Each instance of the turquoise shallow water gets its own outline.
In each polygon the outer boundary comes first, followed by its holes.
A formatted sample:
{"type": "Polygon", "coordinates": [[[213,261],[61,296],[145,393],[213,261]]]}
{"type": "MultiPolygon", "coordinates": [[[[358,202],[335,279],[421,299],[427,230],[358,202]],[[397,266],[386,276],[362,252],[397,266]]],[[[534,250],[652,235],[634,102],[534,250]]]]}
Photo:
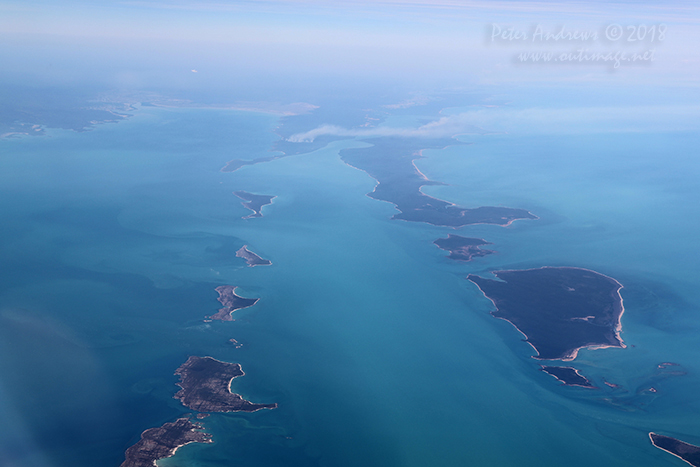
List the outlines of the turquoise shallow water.
{"type": "Polygon", "coordinates": [[[375,185],[371,177],[340,162],[338,150],[366,143],[340,140],[319,151],[225,173],[218,171],[229,159],[265,157],[275,137],[276,116],[217,110],[173,110],[142,108],[129,120],[81,134],[53,130],[48,137],[7,140],[0,143],[3,270],[0,292],[0,413],[6,421],[0,453],[16,465],[43,466],[117,465],[142,431],[186,412],[174,398],[175,369],[190,355],[206,355],[241,364],[247,375],[233,382],[233,389],[256,402],[279,402],[279,409],[248,414],[215,414],[203,421],[216,443],[184,446],[174,458],[158,462],[162,466],[273,465],[445,465],[657,465],[669,456],[651,446],[645,433],[652,429],[693,442],[700,438],[696,414],[698,304],[695,235],[698,229],[697,165],[691,159],[698,137],[682,134],[534,137],[480,136],[470,145],[429,152],[417,165],[429,177],[450,185],[424,188],[425,192],[466,206],[504,205],[529,209],[542,219],[517,222],[510,227],[470,226],[456,233],[486,238],[499,253],[464,264],[451,263],[432,241],[454,230],[390,220],[394,207],[364,196],[375,185]],[[582,266],[610,275],[624,283],[623,337],[629,348],[580,352],[579,367],[600,386],[604,378],[626,390],[565,388],[539,370],[530,348],[510,324],[490,317],[490,304],[464,276],[501,268],[537,267],[544,265],[582,266]],[[258,304],[235,314],[236,321],[205,323],[201,319],[217,310],[215,286],[237,284],[241,295],[262,298],[258,304]],[[261,218],[248,220],[234,189],[277,196],[261,218]],[[243,243],[274,265],[249,269],[234,253],[243,243]],[[688,374],[677,377],[655,369],[664,360],[679,363],[688,374]],[[227,342],[232,337],[244,345],[237,350],[227,342]]]}

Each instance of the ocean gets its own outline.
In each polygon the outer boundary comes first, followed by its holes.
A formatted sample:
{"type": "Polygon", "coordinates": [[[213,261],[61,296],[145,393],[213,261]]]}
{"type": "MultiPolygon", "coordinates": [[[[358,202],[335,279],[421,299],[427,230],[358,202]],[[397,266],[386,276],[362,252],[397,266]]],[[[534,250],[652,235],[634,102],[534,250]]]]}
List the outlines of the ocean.
{"type": "Polygon", "coordinates": [[[700,308],[696,238],[700,220],[699,166],[692,158],[699,139],[691,133],[623,133],[563,135],[466,135],[458,138],[471,144],[426,151],[416,165],[426,176],[447,185],[423,187],[425,193],[466,207],[503,206],[528,209],[540,219],[514,222],[511,226],[476,225],[456,229],[392,220],[394,206],[366,197],[376,183],[366,174],[341,162],[338,151],[368,143],[351,139],[337,141],[318,151],[220,173],[227,161],[271,156],[278,115],[217,109],[171,109],[142,106],[129,119],[81,133],[49,129],[46,136],[0,140],[1,271],[0,292],[0,455],[11,466],[47,467],[118,466],[142,432],[189,412],[172,397],[178,389],[173,371],[193,354],[241,364],[246,375],[233,381],[232,390],[255,402],[278,402],[279,408],[251,413],[213,414],[202,421],[215,443],[186,445],[160,466],[463,466],[587,466],[591,465],[656,466],[672,457],[652,446],[646,434],[652,430],[693,443],[700,441],[697,351],[700,308]],[[566,387],[540,370],[532,349],[513,326],[488,314],[493,306],[465,276],[499,270],[546,266],[585,266],[622,282],[624,349],[582,350],[574,363],[599,389],[566,387]],[[462,263],[452,261],[431,242],[450,233],[486,239],[497,253],[462,263]],[[219,308],[215,287],[237,284],[239,296],[261,299],[255,306],[235,312],[233,322],[203,321],[219,308]],[[276,197],[259,218],[242,219],[250,213],[231,192],[240,190],[276,197]],[[244,244],[273,265],[249,268],[234,252],[244,244]],[[666,361],[680,366],[656,368],[666,361]]]}

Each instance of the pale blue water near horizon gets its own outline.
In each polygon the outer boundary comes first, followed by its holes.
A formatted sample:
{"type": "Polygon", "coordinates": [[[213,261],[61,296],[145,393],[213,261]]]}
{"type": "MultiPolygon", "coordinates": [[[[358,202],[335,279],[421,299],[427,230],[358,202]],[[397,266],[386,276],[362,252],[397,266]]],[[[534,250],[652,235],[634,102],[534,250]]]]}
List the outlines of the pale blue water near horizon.
{"type": "Polygon", "coordinates": [[[0,141],[3,276],[0,298],[1,410],[5,424],[2,449],[31,466],[118,465],[144,429],[160,425],[186,411],[173,399],[176,368],[190,355],[207,355],[241,364],[247,375],[234,381],[232,388],[256,402],[279,402],[279,409],[248,414],[216,414],[203,421],[217,442],[210,445],[189,444],[158,465],[381,465],[412,466],[435,465],[658,465],[673,458],[651,446],[646,435],[651,429],[697,443],[698,304],[695,234],[698,229],[698,168],[691,160],[698,136],[689,134],[554,136],[463,136],[471,145],[428,151],[416,165],[429,177],[449,184],[424,188],[425,192],[465,206],[500,205],[530,209],[540,220],[515,222],[511,227],[471,226],[456,230],[390,220],[394,207],[367,197],[375,181],[339,160],[338,150],[367,144],[349,139],[311,153],[247,167],[230,174],[218,171],[230,159],[268,156],[279,120],[273,115],[210,109],[162,109],[142,107],[130,119],[83,133],[52,130],[47,137],[0,141]],[[491,305],[465,277],[468,273],[561,264],[590,268],[618,279],[624,286],[623,337],[629,348],[582,351],[576,363],[601,389],[566,388],[541,371],[528,345],[511,325],[488,315],[491,305]],[[449,233],[486,238],[498,253],[464,264],[450,262],[431,242],[449,233]],[[239,285],[242,296],[262,298],[257,305],[235,313],[236,322],[202,322],[218,308],[214,286],[239,285]],[[262,218],[248,220],[234,189],[277,196],[262,218]],[[234,253],[243,243],[274,265],[249,269],[234,253]],[[681,364],[687,375],[670,377],[655,367],[666,360],[681,364]],[[605,389],[603,378],[628,390],[605,389]],[[227,342],[233,337],[244,345],[238,350],[227,342]]]}

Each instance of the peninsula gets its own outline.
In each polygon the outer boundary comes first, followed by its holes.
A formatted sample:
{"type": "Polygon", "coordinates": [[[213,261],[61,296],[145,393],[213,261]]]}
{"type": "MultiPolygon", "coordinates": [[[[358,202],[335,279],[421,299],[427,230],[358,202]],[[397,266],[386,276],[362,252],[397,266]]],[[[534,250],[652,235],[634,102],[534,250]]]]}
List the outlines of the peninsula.
{"type": "Polygon", "coordinates": [[[570,386],[577,386],[587,388],[596,388],[589,380],[579,373],[577,369],[569,367],[542,366],[542,370],[554,377],[565,385],[570,386]]]}
{"type": "Polygon", "coordinates": [[[488,207],[462,208],[452,203],[431,197],[422,193],[421,187],[432,185],[443,185],[443,183],[430,180],[416,168],[414,161],[423,157],[422,149],[441,149],[448,146],[462,144],[453,139],[440,139],[434,140],[422,138],[390,137],[383,137],[366,140],[374,145],[370,147],[346,149],[340,151],[340,158],[349,165],[366,172],[379,183],[368,196],[375,199],[393,203],[400,212],[391,218],[396,219],[427,223],[440,226],[458,227],[475,224],[495,224],[505,226],[518,219],[535,219],[538,218],[526,210],[503,207],[488,207]]]}
{"type": "Polygon", "coordinates": [[[261,409],[278,407],[276,403],[268,404],[256,404],[243,399],[240,395],[230,392],[231,381],[236,377],[244,375],[239,364],[222,362],[210,357],[204,357],[190,356],[188,360],[175,371],[175,375],[181,376],[178,384],[182,389],[176,393],[174,397],[182,402],[186,407],[201,412],[231,412],[236,411],[253,412],[261,409]]]}
{"type": "Polygon", "coordinates": [[[220,286],[215,289],[219,295],[218,300],[223,306],[217,313],[208,317],[208,318],[213,320],[232,321],[232,313],[237,310],[249,307],[255,304],[260,299],[250,299],[241,297],[234,293],[238,286],[224,285],[225,286],[220,286]]]}
{"type": "Polygon", "coordinates": [[[433,243],[443,250],[451,252],[448,258],[459,261],[470,261],[474,257],[479,257],[488,255],[495,252],[491,250],[483,250],[479,248],[482,245],[492,244],[482,239],[464,237],[452,234],[448,234],[448,238],[441,238],[434,241],[433,243]]]}
{"type": "Polygon", "coordinates": [[[624,311],[620,290],[623,286],[614,279],[590,270],[571,267],[543,267],[538,269],[499,271],[492,272],[499,280],[485,279],[475,275],[469,275],[468,279],[477,285],[484,295],[492,301],[496,308],[492,315],[510,322],[525,335],[527,341],[539,354],[533,358],[548,360],[552,359],[573,360],[581,348],[626,347],[620,338],[621,326],[621,317],[624,311]]]}
{"type": "Polygon", "coordinates": [[[140,441],[127,449],[125,453],[125,460],[120,467],[155,467],[157,460],[173,456],[179,447],[193,442],[206,443],[212,443],[211,435],[200,431],[203,427],[199,424],[193,423],[187,418],[181,418],[173,422],[166,423],[160,427],[147,429],[142,433],[140,441]]]}
{"type": "Polygon", "coordinates": [[[242,218],[246,219],[258,217],[262,217],[261,211],[262,207],[271,203],[275,196],[267,195],[260,195],[242,191],[236,191],[232,193],[244,201],[241,204],[254,213],[242,218]]]}
{"type": "Polygon", "coordinates": [[[700,467],[700,447],[687,443],[674,438],[661,435],[652,432],[648,434],[653,445],[681,459],[694,467],[700,467]]]}
{"type": "Polygon", "coordinates": [[[236,256],[245,259],[249,267],[268,265],[272,265],[271,261],[262,258],[256,254],[247,249],[247,245],[245,245],[236,252],[236,256]]]}

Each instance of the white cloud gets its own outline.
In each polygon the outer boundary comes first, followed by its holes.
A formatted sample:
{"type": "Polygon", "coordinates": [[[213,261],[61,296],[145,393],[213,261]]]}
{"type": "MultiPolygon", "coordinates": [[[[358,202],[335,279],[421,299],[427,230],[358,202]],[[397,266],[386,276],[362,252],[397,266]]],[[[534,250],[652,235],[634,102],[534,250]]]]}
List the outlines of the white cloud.
{"type": "Polygon", "coordinates": [[[373,128],[346,129],[338,126],[325,124],[307,132],[295,134],[287,139],[292,142],[309,142],[322,135],[357,137],[377,137],[388,136],[433,138],[450,137],[460,134],[482,134],[490,132],[525,134],[575,134],[621,132],[698,130],[700,126],[700,106],[634,106],[630,107],[546,108],[512,109],[508,108],[479,108],[456,114],[442,117],[430,123],[414,128],[381,126],[373,128]]]}

